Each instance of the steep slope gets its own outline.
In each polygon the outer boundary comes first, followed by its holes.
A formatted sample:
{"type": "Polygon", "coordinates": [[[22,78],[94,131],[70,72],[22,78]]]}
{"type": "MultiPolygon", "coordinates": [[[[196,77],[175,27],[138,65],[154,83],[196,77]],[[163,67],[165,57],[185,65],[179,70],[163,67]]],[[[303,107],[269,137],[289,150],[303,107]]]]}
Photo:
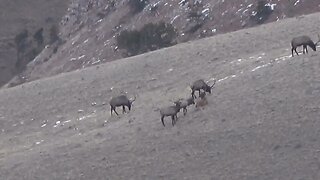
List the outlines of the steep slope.
{"type": "Polygon", "coordinates": [[[314,39],[320,24],[318,13],[300,19],[292,18],[269,24],[187,43],[141,55],[43,79],[0,91],[0,103],[6,105],[0,107],[0,124],[2,129],[0,139],[0,175],[1,179],[157,179],[319,179],[319,151],[320,147],[319,134],[319,87],[319,52],[311,52],[307,55],[290,57],[289,43],[291,38],[303,32],[308,32],[314,39]],[[176,127],[171,127],[168,119],[165,127],[161,126],[158,108],[170,104],[169,100],[190,95],[187,85],[194,80],[201,78],[208,80],[214,77],[218,79],[212,95],[208,96],[209,105],[202,110],[191,108],[186,116],[180,114],[176,127]],[[138,98],[131,112],[117,117],[109,115],[108,101],[111,96],[116,95],[121,91],[127,91],[129,95],[138,94],[138,98]]]}
{"type": "MultiPolygon", "coordinates": [[[[213,0],[183,0],[179,1],[163,0],[149,0],[147,5],[139,13],[132,13],[132,7],[128,4],[129,0],[121,0],[117,1],[109,0],[72,0],[67,13],[61,22],[61,37],[65,42],[57,50],[55,45],[46,49],[29,64],[26,70],[19,76],[13,79],[6,87],[12,86],[37,79],[75,70],[102,63],[122,58],[126,56],[125,50],[118,48],[116,38],[122,30],[140,29],[147,23],[163,21],[170,23],[176,28],[178,33],[177,42],[179,43],[197,39],[254,26],[258,24],[271,22],[286,18],[320,11],[320,2],[317,0],[302,0],[292,1],[264,0],[265,5],[257,6],[260,1],[252,0],[239,0],[235,1],[213,0]]],[[[139,0],[130,0],[132,1],[139,2],[139,0]]]]}
{"type": "Polygon", "coordinates": [[[0,21],[1,25],[0,34],[0,86],[8,82],[12,78],[23,70],[24,66],[31,61],[33,57],[44,48],[45,44],[50,42],[48,40],[50,35],[49,32],[52,27],[58,27],[62,17],[67,12],[67,8],[69,4],[69,0],[49,0],[51,1],[43,0],[2,0],[0,4],[0,21]],[[44,44],[39,46],[32,43],[31,42],[35,33],[41,29],[43,27],[43,32],[44,44]],[[24,32],[28,32],[27,35],[28,36],[23,44],[24,47],[20,49],[17,46],[16,41],[19,34],[23,34],[24,32]],[[17,54],[21,52],[21,56],[17,54]],[[35,54],[32,54],[34,50],[35,54]]]}

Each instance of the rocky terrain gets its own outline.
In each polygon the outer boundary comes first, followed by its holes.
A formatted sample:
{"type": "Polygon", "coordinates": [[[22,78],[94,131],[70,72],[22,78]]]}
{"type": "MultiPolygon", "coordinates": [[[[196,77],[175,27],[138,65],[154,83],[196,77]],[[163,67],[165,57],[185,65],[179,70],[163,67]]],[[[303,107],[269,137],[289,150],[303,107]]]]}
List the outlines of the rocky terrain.
{"type": "Polygon", "coordinates": [[[21,179],[29,180],[64,179],[76,180],[97,179],[197,179],[260,180],[279,179],[283,180],[320,179],[320,166],[319,115],[320,93],[319,52],[309,51],[309,54],[291,57],[290,40],[304,32],[316,41],[320,25],[320,14],[316,13],[298,18],[290,18],[260,26],[179,44],[175,46],[132,57],[104,63],[83,69],[38,80],[0,91],[0,134],[0,179],[12,180],[21,179]],[[171,99],[190,96],[189,84],[199,78],[210,80],[217,79],[212,94],[207,96],[209,104],[203,109],[190,108],[186,116],[179,112],[176,126],[172,127],[169,119],[165,120],[166,128],[161,125],[159,108],[170,104],[171,99]],[[130,113],[110,116],[109,99],[121,92],[127,92],[128,96],[138,95],[130,113]]]}
{"type": "MultiPolygon", "coordinates": [[[[9,70],[19,74],[4,86],[10,87],[37,79],[75,70],[102,63],[122,58],[127,56],[125,49],[119,49],[116,39],[123,30],[138,30],[148,23],[154,23],[162,21],[173,25],[177,32],[177,36],[174,40],[178,43],[185,42],[254,26],[262,24],[276,21],[290,17],[294,17],[319,11],[319,1],[315,0],[291,0],[287,1],[271,0],[258,1],[254,0],[239,0],[235,1],[213,0],[182,0],[178,1],[166,0],[151,0],[147,1],[131,0],[71,0],[66,13],[63,17],[60,22],[58,41],[48,41],[38,48],[25,50],[29,53],[23,53],[19,56],[23,59],[18,65],[18,70],[14,67],[9,70]],[[136,3],[138,2],[145,2],[142,6],[136,3]],[[42,51],[38,50],[47,47],[42,51]],[[33,57],[40,52],[34,59],[33,57]],[[262,5],[258,6],[261,1],[262,5]]],[[[17,54],[14,47],[4,57],[12,57],[9,62],[15,62],[12,54],[17,54]]],[[[6,81],[12,77],[12,74],[6,78],[6,81]]],[[[5,46],[9,46],[6,42],[5,46]]]]}

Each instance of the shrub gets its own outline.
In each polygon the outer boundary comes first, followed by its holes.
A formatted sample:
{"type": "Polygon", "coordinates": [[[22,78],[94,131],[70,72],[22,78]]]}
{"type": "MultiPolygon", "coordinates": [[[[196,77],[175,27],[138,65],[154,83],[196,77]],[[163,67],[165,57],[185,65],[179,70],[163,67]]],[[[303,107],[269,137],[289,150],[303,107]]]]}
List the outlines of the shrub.
{"type": "Polygon", "coordinates": [[[119,48],[121,49],[125,49],[129,55],[134,55],[145,52],[155,50],[161,48],[170,46],[175,44],[174,39],[176,38],[177,34],[174,28],[171,24],[169,24],[162,22],[156,23],[158,24],[149,23],[143,26],[143,27],[140,31],[134,30],[131,31],[127,30],[122,31],[118,37],[117,38],[117,43],[119,48]]]}
{"type": "Polygon", "coordinates": [[[41,28],[38,30],[37,30],[33,36],[33,37],[37,43],[38,45],[39,46],[43,44],[44,43],[43,30],[45,29],[41,28]]]}
{"type": "Polygon", "coordinates": [[[97,16],[99,19],[103,19],[106,15],[106,14],[102,12],[98,12],[97,15],[97,16]]]}
{"type": "Polygon", "coordinates": [[[143,51],[144,52],[151,50],[155,50],[163,47],[167,47],[173,45],[172,40],[176,37],[176,33],[173,26],[171,24],[167,24],[163,22],[159,22],[161,23],[155,24],[151,23],[147,24],[142,28],[140,32],[141,34],[140,38],[141,38],[140,44],[143,51]]]}
{"type": "Polygon", "coordinates": [[[58,35],[59,31],[57,27],[54,25],[50,28],[49,33],[49,39],[50,37],[49,42],[51,44],[58,40],[59,40],[59,36],[58,35]]]}
{"type": "Polygon", "coordinates": [[[26,49],[28,34],[28,30],[24,29],[26,30],[24,30],[20,33],[17,35],[16,35],[14,40],[17,47],[17,49],[20,53],[20,51],[24,51],[25,47],[26,49]]]}
{"type": "Polygon", "coordinates": [[[137,54],[140,48],[140,33],[137,31],[135,30],[131,31],[125,30],[121,32],[119,36],[117,36],[117,41],[118,47],[122,49],[126,49],[128,53],[133,55],[137,54]]]}
{"type": "Polygon", "coordinates": [[[194,2],[189,4],[188,7],[188,12],[187,16],[189,20],[185,28],[185,32],[188,33],[194,33],[200,29],[205,23],[208,18],[208,15],[202,13],[202,11],[204,8],[203,4],[201,2],[197,1],[194,2]]]}
{"type": "Polygon", "coordinates": [[[148,3],[148,0],[129,0],[129,2],[128,2],[131,9],[132,13],[138,13],[142,11],[148,3]]]}
{"type": "Polygon", "coordinates": [[[185,32],[188,33],[192,33],[190,34],[194,33],[200,29],[200,28],[205,24],[200,22],[196,23],[198,22],[195,22],[187,24],[190,25],[186,28],[185,32]]]}
{"type": "Polygon", "coordinates": [[[58,49],[58,46],[56,46],[55,48],[54,46],[53,53],[53,54],[57,53],[58,49]]]}
{"type": "Polygon", "coordinates": [[[269,17],[272,13],[273,11],[270,6],[266,6],[266,4],[267,4],[265,0],[259,0],[258,3],[258,4],[256,8],[256,14],[252,15],[251,18],[252,19],[257,23],[260,24],[264,23],[269,17]]]}

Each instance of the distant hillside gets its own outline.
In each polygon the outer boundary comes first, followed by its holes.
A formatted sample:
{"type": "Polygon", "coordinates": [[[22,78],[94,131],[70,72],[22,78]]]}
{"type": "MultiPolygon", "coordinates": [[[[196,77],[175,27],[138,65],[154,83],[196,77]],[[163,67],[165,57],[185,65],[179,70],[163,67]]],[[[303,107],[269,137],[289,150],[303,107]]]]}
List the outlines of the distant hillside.
{"type": "Polygon", "coordinates": [[[51,1],[43,0],[2,0],[0,4],[0,21],[1,25],[0,34],[0,85],[2,85],[10,80],[11,78],[24,69],[25,65],[37,55],[44,48],[45,44],[50,43],[50,31],[55,28],[58,28],[61,17],[66,13],[70,0],[49,0],[51,1]]]}
{"type": "Polygon", "coordinates": [[[59,37],[61,41],[48,47],[43,51],[27,66],[25,70],[8,83],[6,87],[14,86],[19,84],[37,79],[54,75],[64,72],[71,71],[141,53],[178,43],[184,42],[246,28],[287,18],[320,11],[320,2],[317,0],[277,1],[279,0],[241,0],[235,1],[213,0],[182,0],[178,1],[160,0],[89,0],[72,0],[66,13],[61,22],[59,37]],[[175,28],[176,36],[156,27],[146,26],[144,26],[162,21],[175,28]],[[123,42],[121,47],[116,40],[123,31],[129,31],[129,35],[122,39],[129,39],[123,42]],[[137,38],[137,32],[144,28],[145,37],[137,38]],[[156,37],[150,42],[150,37],[156,37]],[[165,43],[159,42],[164,39],[165,43]],[[130,31],[134,31],[131,36],[130,31]],[[150,43],[148,45],[140,43],[150,43]],[[159,33],[156,35],[151,33],[159,33]]]}

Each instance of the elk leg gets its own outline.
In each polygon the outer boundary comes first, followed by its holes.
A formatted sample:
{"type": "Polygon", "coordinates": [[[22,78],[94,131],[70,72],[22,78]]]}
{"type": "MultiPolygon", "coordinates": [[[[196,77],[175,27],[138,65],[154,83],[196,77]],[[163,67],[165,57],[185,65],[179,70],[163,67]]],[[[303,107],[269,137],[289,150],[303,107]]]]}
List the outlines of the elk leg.
{"type": "Polygon", "coordinates": [[[175,122],[175,115],[173,115],[171,116],[172,122],[172,126],[174,126],[175,122]]]}
{"type": "Polygon", "coordinates": [[[183,110],[184,116],[186,114],[187,110],[186,106],[183,110]]]}
{"type": "Polygon", "coordinates": [[[291,49],[292,53],[292,57],[294,57],[294,48],[291,49]]]}
{"type": "Polygon", "coordinates": [[[305,46],[306,53],[308,54],[307,46],[305,46]]]}
{"type": "Polygon", "coordinates": [[[196,98],[195,93],[194,95],[195,91],[193,89],[191,94],[193,98],[196,98]]]}
{"type": "Polygon", "coordinates": [[[123,108],[123,114],[126,112],[125,107],[126,106],[122,106],[123,108]]]}
{"type": "Polygon", "coordinates": [[[118,116],[119,114],[117,112],[115,107],[114,106],[111,110],[112,113],[112,109],[118,116]]]}
{"type": "Polygon", "coordinates": [[[164,116],[162,116],[161,119],[163,125],[165,128],[164,120],[164,116]]]}
{"type": "Polygon", "coordinates": [[[296,47],[294,50],[299,57],[298,51],[297,53],[296,47]]]}
{"type": "Polygon", "coordinates": [[[114,112],[118,115],[119,115],[116,110],[114,107],[114,112]]]}
{"type": "Polygon", "coordinates": [[[200,89],[199,91],[199,98],[200,96],[200,89]]]}
{"type": "Polygon", "coordinates": [[[303,54],[305,54],[305,51],[306,47],[307,46],[303,45],[303,54]]]}

